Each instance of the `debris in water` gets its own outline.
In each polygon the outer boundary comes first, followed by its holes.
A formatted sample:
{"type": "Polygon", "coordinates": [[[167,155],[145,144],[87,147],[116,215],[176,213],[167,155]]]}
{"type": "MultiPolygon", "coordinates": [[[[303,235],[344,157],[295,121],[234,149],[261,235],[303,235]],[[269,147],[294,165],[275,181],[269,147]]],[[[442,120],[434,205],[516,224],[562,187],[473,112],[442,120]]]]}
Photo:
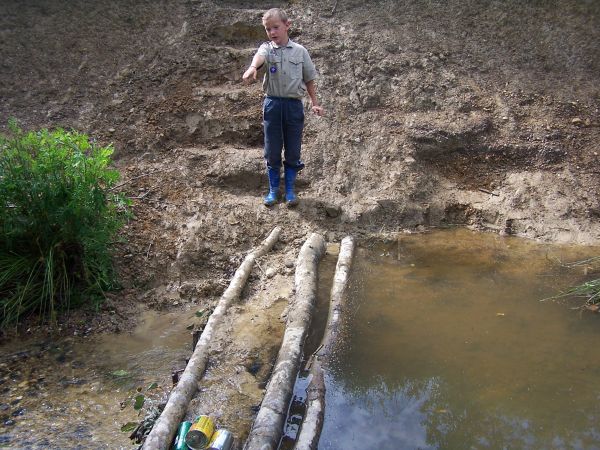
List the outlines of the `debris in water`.
{"type": "Polygon", "coordinates": [[[135,398],[134,409],[137,411],[139,411],[143,406],[145,402],[145,396],[142,394],[138,394],[135,398]]]}
{"type": "Polygon", "coordinates": [[[150,432],[156,421],[160,415],[165,406],[164,402],[157,407],[159,408],[153,406],[149,408],[144,418],[135,428],[129,437],[132,440],[139,444],[143,441],[150,432]]]}
{"type": "Polygon", "coordinates": [[[136,422],[128,422],[121,427],[121,432],[130,432],[134,430],[138,425],[138,423],[136,422]]]}
{"type": "Polygon", "coordinates": [[[125,370],[121,369],[119,370],[113,371],[111,374],[116,377],[125,377],[129,375],[129,372],[125,370]]]}
{"type": "Polygon", "coordinates": [[[25,408],[19,408],[17,409],[11,413],[11,416],[16,417],[24,415],[26,410],[25,408]]]}

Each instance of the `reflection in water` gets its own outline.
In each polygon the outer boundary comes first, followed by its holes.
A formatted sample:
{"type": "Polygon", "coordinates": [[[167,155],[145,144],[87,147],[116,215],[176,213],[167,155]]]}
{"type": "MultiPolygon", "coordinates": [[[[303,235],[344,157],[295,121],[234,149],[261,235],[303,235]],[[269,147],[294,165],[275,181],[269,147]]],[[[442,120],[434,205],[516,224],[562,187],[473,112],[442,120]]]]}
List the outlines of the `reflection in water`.
{"type": "Polygon", "coordinates": [[[599,250],[547,246],[461,230],[434,233],[430,235],[403,237],[398,246],[359,251],[354,267],[345,337],[337,350],[327,382],[326,417],[319,449],[457,449],[480,448],[600,448],[600,354],[595,344],[600,336],[599,316],[570,310],[570,304],[538,301],[581,279],[582,273],[572,273],[553,262],[557,258],[568,260],[580,259],[599,250]]]}

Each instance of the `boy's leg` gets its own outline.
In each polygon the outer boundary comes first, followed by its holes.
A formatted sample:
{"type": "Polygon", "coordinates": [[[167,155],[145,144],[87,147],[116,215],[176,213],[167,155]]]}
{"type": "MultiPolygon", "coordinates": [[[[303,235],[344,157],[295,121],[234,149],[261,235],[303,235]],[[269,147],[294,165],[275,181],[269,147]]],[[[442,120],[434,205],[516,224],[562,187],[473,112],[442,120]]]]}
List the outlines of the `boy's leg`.
{"type": "Polygon", "coordinates": [[[277,201],[279,191],[281,158],[281,153],[283,145],[282,116],[282,100],[270,98],[266,97],[264,101],[263,108],[264,148],[264,155],[267,166],[267,172],[269,179],[269,192],[264,198],[264,204],[267,206],[273,206],[277,201]]]}
{"type": "Polygon", "coordinates": [[[301,170],[304,166],[301,160],[301,142],[304,123],[304,109],[301,100],[289,99],[286,103],[283,116],[283,138],[285,151],[284,152],[286,200],[289,206],[293,206],[297,204],[298,200],[294,192],[294,188],[297,172],[301,170]]]}
{"type": "Polygon", "coordinates": [[[279,169],[282,163],[281,154],[284,144],[283,119],[283,105],[284,101],[282,99],[266,97],[264,101],[263,110],[264,144],[264,155],[268,168],[279,169]]]}
{"type": "Polygon", "coordinates": [[[304,124],[304,108],[301,100],[295,99],[287,99],[285,102],[285,107],[283,111],[283,121],[282,125],[283,135],[284,155],[285,159],[284,163],[286,167],[293,168],[299,171],[305,166],[301,160],[301,143],[304,124]]]}

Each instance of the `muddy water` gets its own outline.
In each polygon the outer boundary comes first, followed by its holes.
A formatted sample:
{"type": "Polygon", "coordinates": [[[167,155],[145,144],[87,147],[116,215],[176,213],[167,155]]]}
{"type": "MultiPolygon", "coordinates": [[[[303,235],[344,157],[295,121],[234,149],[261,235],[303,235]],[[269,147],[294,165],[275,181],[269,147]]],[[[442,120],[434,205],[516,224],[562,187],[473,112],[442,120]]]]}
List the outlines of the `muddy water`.
{"type": "Polygon", "coordinates": [[[579,249],[545,246],[519,240],[459,230],[402,238],[397,245],[359,250],[353,269],[347,335],[340,341],[327,382],[326,416],[319,449],[420,449],[517,448],[521,449],[600,448],[600,316],[571,309],[575,304],[540,300],[583,278],[583,268],[565,269],[556,264],[556,259],[573,260],[600,253],[600,249],[579,249]]]}
{"type": "Polygon", "coordinates": [[[0,401],[0,447],[15,448],[86,448],[101,449],[137,448],[129,439],[130,432],[121,432],[123,424],[142,420],[134,406],[135,395],[143,395],[147,402],[161,403],[171,383],[171,369],[184,365],[191,352],[191,338],[186,326],[193,321],[194,310],[187,321],[179,314],[144,313],[139,327],[131,334],[65,339],[59,341],[15,343],[0,349],[0,389],[2,393],[0,401]]]}

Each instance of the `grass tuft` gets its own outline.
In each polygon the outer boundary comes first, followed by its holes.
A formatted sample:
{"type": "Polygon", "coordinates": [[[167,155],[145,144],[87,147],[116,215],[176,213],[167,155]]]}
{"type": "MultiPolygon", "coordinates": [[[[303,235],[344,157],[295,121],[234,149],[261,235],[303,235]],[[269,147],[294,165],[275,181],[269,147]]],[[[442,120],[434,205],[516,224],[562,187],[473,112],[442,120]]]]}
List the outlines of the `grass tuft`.
{"type": "MultiPolygon", "coordinates": [[[[583,306],[590,306],[600,304],[600,279],[592,279],[572,287],[561,293],[543,300],[561,299],[566,298],[582,298],[586,300],[583,306]]],[[[560,263],[561,266],[568,268],[584,267],[587,275],[588,269],[592,269],[600,263],[600,256],[596,256],[588,259],[567,263],[560,263]]]]}

